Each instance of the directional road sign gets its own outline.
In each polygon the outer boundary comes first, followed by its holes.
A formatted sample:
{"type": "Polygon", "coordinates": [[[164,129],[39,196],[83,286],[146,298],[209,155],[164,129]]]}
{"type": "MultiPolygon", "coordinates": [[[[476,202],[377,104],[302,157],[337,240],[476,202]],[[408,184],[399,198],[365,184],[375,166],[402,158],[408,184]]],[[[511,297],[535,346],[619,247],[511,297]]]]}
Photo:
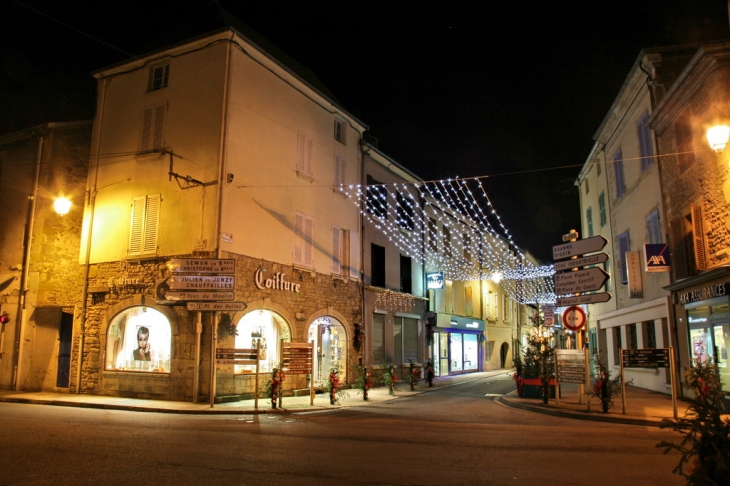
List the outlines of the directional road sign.
{"type": "Polygon", "coordinates": [[[217,292],[213,291],[209,292],[181,291],[167,291],[162,293],[163,300],[172,301],[232,301],[234,298],[234,291],[225,291],[217,292]]]}
{"type": "Polygon", "coordinates": [[[605,253],[597,253],[599,254],[591,255],[586,257],[558,262],[553,265],[556,272],[557,271],[570,270],[574,268],[578,268],[590,265],[602,263],[606,262],[608,259],[608,255],[605,253]]]}
{"type": "Polygon", "coordinates": [[[174,273],[209,274],[235,274],[235,259],[212,259],[190,258],[173,258],[167,264],[168,268],[174,273]]]}
{"type": "Polygon", "coordinates": [[[665,368],[670,367],[670,352],[668,348],[647,348],[643,349],[624,349],[622,358],[624,367],[639,368],[665,368]]]}
{"type": "Polygon", "coordinates": [[[559,245],[553,246],[553,260],[560,260],[599,251],[603,249],[607,243],[607,239],[599,235],[596,236],[559,245]]]}
{"type": "Polygon", "coordinates": [[[174,275],[165,279],[165,284],[172,290],[233,290],[235,286],[235,277],[221,275],[213,276],[203,275],[205,276],[195,275],[174,275]]]}
{"type": "Polygon", "coordinates": [[[608,280],[609,276],[605,271],[597,267],[585,269],[573,272],[559,273],[555,275],[555,293],[558,295],[571,294],[599,290],[604,284],[608,280]]]}
{"type": "Polygon", "coordinates": [[[584,294],[579,296],[567,297],[557,297],[557,305],[561,307],[564,306],[573,306],[577,305],[607,302],[611,299],[611,294],[607,292],[600,292],[602,293],[584,294]]]}
{"type": "Polygon", "coordinates": [[[187,302],[186,307],[188,311],[238,311],[246,309],[246,304],[242,302],[187,302]]]}

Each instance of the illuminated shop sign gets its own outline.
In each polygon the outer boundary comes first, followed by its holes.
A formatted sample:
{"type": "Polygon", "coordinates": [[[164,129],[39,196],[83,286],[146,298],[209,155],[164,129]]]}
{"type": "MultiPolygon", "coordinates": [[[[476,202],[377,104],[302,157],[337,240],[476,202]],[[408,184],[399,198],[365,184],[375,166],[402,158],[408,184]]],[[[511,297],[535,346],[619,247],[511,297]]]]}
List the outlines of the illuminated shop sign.
{"type": "Polygon", "coordinates": [[[300,284],[289,281],[287,281],[285,274],[278,272],[271,278],[265,278],[264,275],[265,270],[260,268],[255,273],[255,284],[260,289],[269,289],[287,291],[298,293],[300,290],[300,284]]]}
{"type": "Polygon", "coordinates": [[[719,284],[713,285],[692,291],[678,294],[678,300],[679,304],[686,304],[723,296],[727,295],[726,290],[726,283],[721,283],[719,284]]]}
{"type": "Polygon", "coordinates": [[[443,272],[426,272],[427,285],[427,289],[444,289],[444,276],[443,272]]]}
{"type": "MultiPolygon", "coordinates": [[[[460,317],[461,316],[450,316],[449,327],[453,329],[473,330],[480,331],[486,331],[486,325],[485,321],[477,319],[460,317]]],[[[445,326],[438,326],[441,327],[447,327],[445,326]]]]}

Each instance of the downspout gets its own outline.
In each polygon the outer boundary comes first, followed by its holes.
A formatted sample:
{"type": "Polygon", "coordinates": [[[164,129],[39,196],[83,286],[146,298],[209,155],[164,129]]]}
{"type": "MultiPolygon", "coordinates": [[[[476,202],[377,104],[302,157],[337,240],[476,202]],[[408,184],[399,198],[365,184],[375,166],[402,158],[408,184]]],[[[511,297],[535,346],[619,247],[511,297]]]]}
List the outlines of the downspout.
{"type": "Polygon", "coordinates": [[[106,89],[109,78],[104,78],[104,81],[98,114],[98,133],[96,151],[96,164],[94,171],[93,182],[88,190],[89,218],[89,222],[87,227],[86,248],[84,263],[84,275],[81,308],[80,313],[79,342],[77,360],[76,389],[77,396],[81,394],[81,375],[84,349],[87,307],[90,267],[91,244],[95,212],[95,203],[98,190],[97,188],[98,182],[100,159],[100,152],[103,123],[106,89]]]}
{"type": "Polygon", "coordinates": [[[16,331],[16,363],[14,368],[13,381],[13,390],[18,392],[22,365],[24,345],[23,333],[25,320],[28,316],[27,306],[28,280],[30,265],[34,226],[39,184],[40,170],[43,151],[44,141],[43,137],[39,137],[38,143],[33,195],[29,197],[30,201],[30,208],[28,216],[27,227],[24,244],[24,261],[23,259],[20,287],[20,298],[16,331]]]}
{"type": "MultiPolygon", "coordinates": [[[[222,226],[222,215],[223,195],[226,171],[226,154],[229,116],[228,114],[230,99],[231,71],[233,40],[234,35],[232,32],[226,55],[226,61],[225,84],[224,88],[221,125],[222,129],[220,141],[219,156],[218,202],[217,206],[216,225],[214,233],[216,239],[215,246],[216,258],[221,258],[221,251],[220,244],[221,238],[220,233],[222,226]]],[[[216,311],[211,326],[210,372],[210,383],[209,400],[211,409],[214,405],[216,386],[215,352],[217,337],[217,325],[220,318],[220,312],[216,311]]],[[[199,361],[200,348],[196,350],[199,361]]],[[[197,331],[202,333],[202,324],[197,331]]],[[[197,394],[197,388],[194,392],[195,397],[197,394]]],[[[196,367],[196,376],[199,371],[196,367]]]]}
{"type": "MultiPolygon", "coordinates": [[[[361,284],[361,311],[362,313],[361,332],[364,332],[366,337],[361,345],[361,352],[363,352],[363,348],[367,346],[367,340],[370,333],[366,331],[366,304],[365,273],[364,269],[365,255],[365,219],[361,209],[360,214],[360,247],[361,255],[359,273],[361,284]]],[[[363,139],[361,134],[360,144],[361,158],[361,175],[360,182],[364,185],[364,189],[361,193],[360,208],[366,207],[367,184],[365,164],[365,158],[370,149],[366,152],[364,148],[363,139]]],[[[360,359],[359,365],[363,365],[360,359]]],[[[349,382],[346,376],[346,383],[349,382]]]]}

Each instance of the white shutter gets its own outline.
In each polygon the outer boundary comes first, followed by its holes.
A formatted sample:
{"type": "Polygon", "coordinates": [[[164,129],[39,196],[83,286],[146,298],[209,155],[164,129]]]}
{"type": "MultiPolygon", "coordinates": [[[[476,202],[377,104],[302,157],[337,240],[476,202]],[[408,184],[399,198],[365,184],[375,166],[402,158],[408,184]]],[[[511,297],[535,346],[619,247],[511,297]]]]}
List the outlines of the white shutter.
{"type": "Polygon", "coordinates": [[[342,275],[342,253],[343,255],[342,247],[343,243],[342,239],[343,233],[342,229],[338,227],[333,225],[332,228],[332,273],[338,275],[342,275]]]}
{"type": "Polygon", "coordinates": [[[144,238],[144,217],[146,202],[146,196],[132,198],[131,214],[129,248],[129,255],[141,255],[142,253],[144,238]]]}
{"type": "Polygon", "coordinates": [[[298,136],[297,159],[297,171],[303,175],[312,176],[312,164],[313,140],[300,132],[298,136]]]}
{"type": "Polygon", "coordinates": [[[146,108],[143,113],[143,117],[142,130],[140,142],[140,151],[145,151],[162,148],[164,145],[164,132],[165,110],[165,105],[161,104],[152,107],[146,108]]]}
{"type": "Polygon", "coordinates": [[[350,245],[349,272],[351,277],[355,278],[359,278],[359,269],[360,247],[360,239],[358,232],[350,231],[350,245]]]}
{"type": "Polygon", "coordinates": [[[304,218],[303,230],[303,234],[304,250],[303,254],[304,260],[304,265],[312,267],[313,263],[313,221],[312,217],[308,216],[304,218]]]}
{"type": "Polygon", "coordinates": [[[338,154],[334,154],[334,175],[333,179],[334,181],[333,185],[335,189],[340,190],[342,189],[345,183],[345,174],[346,162],[344,157],[338,154]]]}
{"type": "Polygon", "coordinates": [[[154,127],[152,135],[152,149],[161,149],[164,145],[164,140],[163,136],[164,132],[165,110],[165,105],[159,105],[155,107],[154,118],[154,127]]]}
{"type": "Polygon", "coordinates": [[[153,254],[157,252],[158,235],[159,225],[159,211],[161,198],[159,194],[147,196],[147,203],[145,212],[144,235],[144,239],[143,250],[144,254],[153,254]]]}
{"type": "Polygon", "coordinates": [[[294,234],[295,232],[293,255],[293,260],[295,264],[303,264],[303,224],[304,216],[298,213],[295,213],[294,222],[294,234]]]}

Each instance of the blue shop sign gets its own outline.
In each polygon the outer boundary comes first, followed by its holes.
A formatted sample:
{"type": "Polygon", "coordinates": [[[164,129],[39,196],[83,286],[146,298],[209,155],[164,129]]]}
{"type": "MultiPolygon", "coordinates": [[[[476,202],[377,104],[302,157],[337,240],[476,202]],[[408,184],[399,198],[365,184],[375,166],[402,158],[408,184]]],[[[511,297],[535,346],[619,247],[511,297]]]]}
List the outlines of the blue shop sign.
{"type": "Polygon", "coordinates": [[[444,276],[443,272],[426,272],[427,285],[427,289],[444,289],[444,276]]]}

